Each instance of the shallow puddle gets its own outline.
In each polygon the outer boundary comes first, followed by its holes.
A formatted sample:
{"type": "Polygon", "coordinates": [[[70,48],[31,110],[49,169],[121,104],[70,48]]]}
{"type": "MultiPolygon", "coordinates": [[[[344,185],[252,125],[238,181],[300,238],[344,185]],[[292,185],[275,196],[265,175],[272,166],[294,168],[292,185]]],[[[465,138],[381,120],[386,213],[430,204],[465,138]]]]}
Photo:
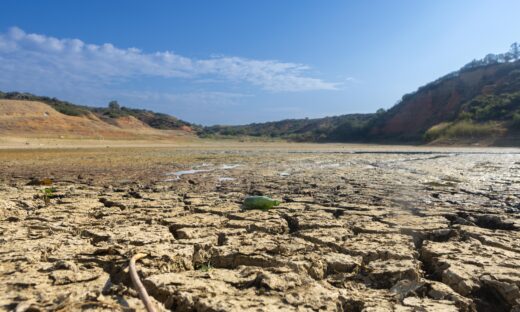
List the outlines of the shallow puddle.
{"type": "Polygon", "coordinates": [[[230,169],[234,169],[243,165],[239,164],[225,164],[221,166],[220,169],[226,170],[230,169]]]}
{"type": "Polygon", "coordinates": [[[235,179],[236,178],[226,177],[219,177],[218,180],[219,182],[234,181],[235,179]]]}
{"type": "Polygon", "coordinates": [[[181,176],[185,175],[198,174],[196,173],[207,172],[211,171],[213,170],[205,169],[192,169],[190,170],[184,170],[178,171],[171,173],[166,174],[166,175],[171,176],[175,176],[175,178],[168,179],[164,180],[167,182],[170,181],[174,181],[179,180],[181,176]]]}

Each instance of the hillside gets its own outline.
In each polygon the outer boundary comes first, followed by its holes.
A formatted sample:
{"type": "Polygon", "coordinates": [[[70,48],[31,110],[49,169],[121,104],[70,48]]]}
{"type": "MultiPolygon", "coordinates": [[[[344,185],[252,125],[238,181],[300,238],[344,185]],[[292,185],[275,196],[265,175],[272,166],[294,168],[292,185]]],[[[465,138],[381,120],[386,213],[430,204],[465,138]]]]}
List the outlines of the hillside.
{"type": "Polygon", "coordinates": [[[382,140],[419,141],[424,140],[428,141],[444,139],[476,139],[494,137],[498,138],[516,134],[520,124],[520,61],[510,63],[498,63],[472,68],[463,69],[420,88],[414,93],[405,95],[400,102],[372,123],[367,133],[367,138],[382,140]]]}
{"type": "Polygon", "coordinates": [[[113,118],[101,118],[95,113],[88,111],[74,116],[61,113],[46,103],[36,101],[0,99],[0,135],[5,136],[22,137],[73,138],[119,139],[166,139],[191,136],[189,132],[177,130],[165,130],[155,129],[133,116],[125,116],[113,118]]]}
{"type": "Polygon", "coordinates": [[[498,55],[490,54],[480,60],[474,60],[456,71],[448,74],[420,88],[415,92],[404,95],[396,105],[387,111],[380,109],[376,114],[357,114],[311,119],[295,119],[239,126],[218,126],[205,128],[203,134],[209,136],[223,135],[228,136],[246,136],[277,137],[299,141],[405,143],[471,144],[476,143],[488,145],[505,145],[516,146],[520,145],[520,55],[517,44],[513,44],[510,52],[498,55]]]}
{"type": "Polygon", "coordinates": [[[195,133],[204,138],[243,137],[277,138],[302,142],[355,142],[469,144],[520,146],[520,53],[517,45],[513,44],[511,51],[498,55],[490,54],[480,60],[474,60],[461,68],[434,81],[403,97],[397,104],[387,111],[381,109],[372,114],[353,114],[311,119],[295,119],[236,126],[219,125],[208,127],[197,126],[168,115],[145,110],[122,107],[113,100],[108,107],[93,107],[77,105],[57,99],[16,92],[0,93],[2,101],[0,130],[4,133],[23,133],[83,136],[121,137],[147,135],[163,136],[169,134],[164,130],[175,130],[187,133],[195,133]]]}
{"type": "Polygon", "coordinates": [[[152,128],[166,130],[181,130],[190,132],[198,129],[198,126],[196,126],[170,115],[154,112],[147,110],[122,107],[113,100],[111,107],[94,107],[78,105],[45,96],[39,96],[28,93],[12,92],[5,93],[0,91],[0,99],[30,101],[36,101],[47,104],[58,112],[68,116],[84,117],[93,115],[102,120],[110,124],[114,124],[115,120],[119,118],[126,117],[127,121],[131,117],[138,120],[152,128]]]}
{"type": "Polygon", "coordinates": [[[247,125],[237,126],[223,126],[221,125],[204,128],[201,135],[205,137],[234,136],[245,136],[279,138],[302,142],[307,141],[317,142],[334,140],[338,130],[342,129],[352,133],[356,133],[365,127],[367,123],[376,115],[374,114],[351,114],[347,115],[310,119],[289,119],[280,121],[261,123],[255,123],[247,125]]]}

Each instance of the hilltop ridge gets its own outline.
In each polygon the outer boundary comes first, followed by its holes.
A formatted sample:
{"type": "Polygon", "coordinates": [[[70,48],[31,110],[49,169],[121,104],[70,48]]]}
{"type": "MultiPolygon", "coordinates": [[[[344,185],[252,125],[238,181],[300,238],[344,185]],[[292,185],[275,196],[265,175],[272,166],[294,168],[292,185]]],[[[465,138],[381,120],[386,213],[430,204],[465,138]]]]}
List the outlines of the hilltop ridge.
{"type": "MultiPolygon", "coordinates": [[[[78,114],[64,114],[46,103],[32,100],[14,100],[0,99],[0,135],[17,137],[21,136],[26,137],[92,138],[99,139],[168,139],[193,136],[190,128],[180,128],[168,130],[154,128],[141,120],[129,114],[116,117],[110,117],[91,111],[86,110],[78,114]]],[[[71,109],[76,107],[70,105],[71,109]]]]}
{"type": "Polygon", "coordinates": [[[159,113],[148,110],[132,108],[121,106],[115,101],[111,101],[109,107],[94,107],[75,104],[52,97],[34,95],[30,93],[12,92],[0,92],[0,99],[10,100],[33,101],[41,102],[47,104],[58,112],[68,116],[85,116],[94,115],[106,122],[113,123],[112,119],[124,117],[132,117],[138,120],[152,128],[166,130],[174,130],[193,131],[199,127],[197,126],[167,114],[159,113]]]}

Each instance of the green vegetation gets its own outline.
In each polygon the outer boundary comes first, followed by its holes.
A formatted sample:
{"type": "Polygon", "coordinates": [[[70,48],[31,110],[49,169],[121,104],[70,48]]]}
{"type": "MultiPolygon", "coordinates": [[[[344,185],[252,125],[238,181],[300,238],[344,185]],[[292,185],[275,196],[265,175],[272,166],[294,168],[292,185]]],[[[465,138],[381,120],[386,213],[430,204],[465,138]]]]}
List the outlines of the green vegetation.
{"type": "Polygon", "coordinates": [[[464,104],[462,108],[462,111],[459,115],[459,119],[473,120],[481,122],[493,120],[513,120],[514,115],[520,115],[520,91],[513,93],[506,93],[498,95],[484,95],[478,96],[472,100],[464,104]]]}
{"type": "Polygon", "coordinates": [[[236,137],[249,137],[262,138],[270,140],[277,139],[284,139],[299,142],[311,141],[316,142],[322,142],[342,140],[356,133],[361,133],[364,128],[368,123],[377,114],[352,114],[339,116],[310,119],[290,119],[274,122],[256,123],[240,126],[218,126],[206,127],[200,132],[200,136],[207,138],[236,137]]]}
{"type": "Polygon", "coordinates": [[[202,272],[207,272],[214,268],[212,267],[211,262],[208,261],[207,263],[204,263],[197,266],[197,270],[201,271],[202,272]]]}
{"type": "Polygon", "coordinates": [[[42,198],[46,207],[47,206],[50,204],[50,199],[55,198],[56,196],[55,191],[56,193],[56,189],[54,188],[46,188],[42,190],[42,198]]]}
{"type": "Polygon", "coordinates": [[[107,108],[92,108],[91,110],[99,116],[103,118],[118,118],[131,116],[139,120],[153,128],[165,130],[178,129],[182,127],[188,127],[197,130],[199,127],[166,114],[152,112],[152,111],[141,109],[128,108],[120,105],[117,101],[110,101],[107,108]]]}
{"type": "Polygon", "coordinates": [[[109,110],[113,111],[117,111],[121,109],[121,108],[118,102],[114,100],[113,100],[109,102],[108,106],[109,110]]]}

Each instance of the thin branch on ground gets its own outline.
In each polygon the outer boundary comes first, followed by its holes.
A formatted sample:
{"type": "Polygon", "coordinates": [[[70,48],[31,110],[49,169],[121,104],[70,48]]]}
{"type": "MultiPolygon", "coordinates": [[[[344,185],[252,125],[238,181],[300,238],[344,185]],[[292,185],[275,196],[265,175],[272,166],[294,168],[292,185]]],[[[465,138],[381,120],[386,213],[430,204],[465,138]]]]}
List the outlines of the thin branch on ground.
{"type": "Polygon", "coordinates": [[[147,312],[156,312],[156,311],[147,292],[140,279],[136,269],[136,261],[142,258],[147,256],[147,254],[139,253],[135,255],[130,259],[129,269],[132,282],[139,295],[145,306],[147,312]]]}

